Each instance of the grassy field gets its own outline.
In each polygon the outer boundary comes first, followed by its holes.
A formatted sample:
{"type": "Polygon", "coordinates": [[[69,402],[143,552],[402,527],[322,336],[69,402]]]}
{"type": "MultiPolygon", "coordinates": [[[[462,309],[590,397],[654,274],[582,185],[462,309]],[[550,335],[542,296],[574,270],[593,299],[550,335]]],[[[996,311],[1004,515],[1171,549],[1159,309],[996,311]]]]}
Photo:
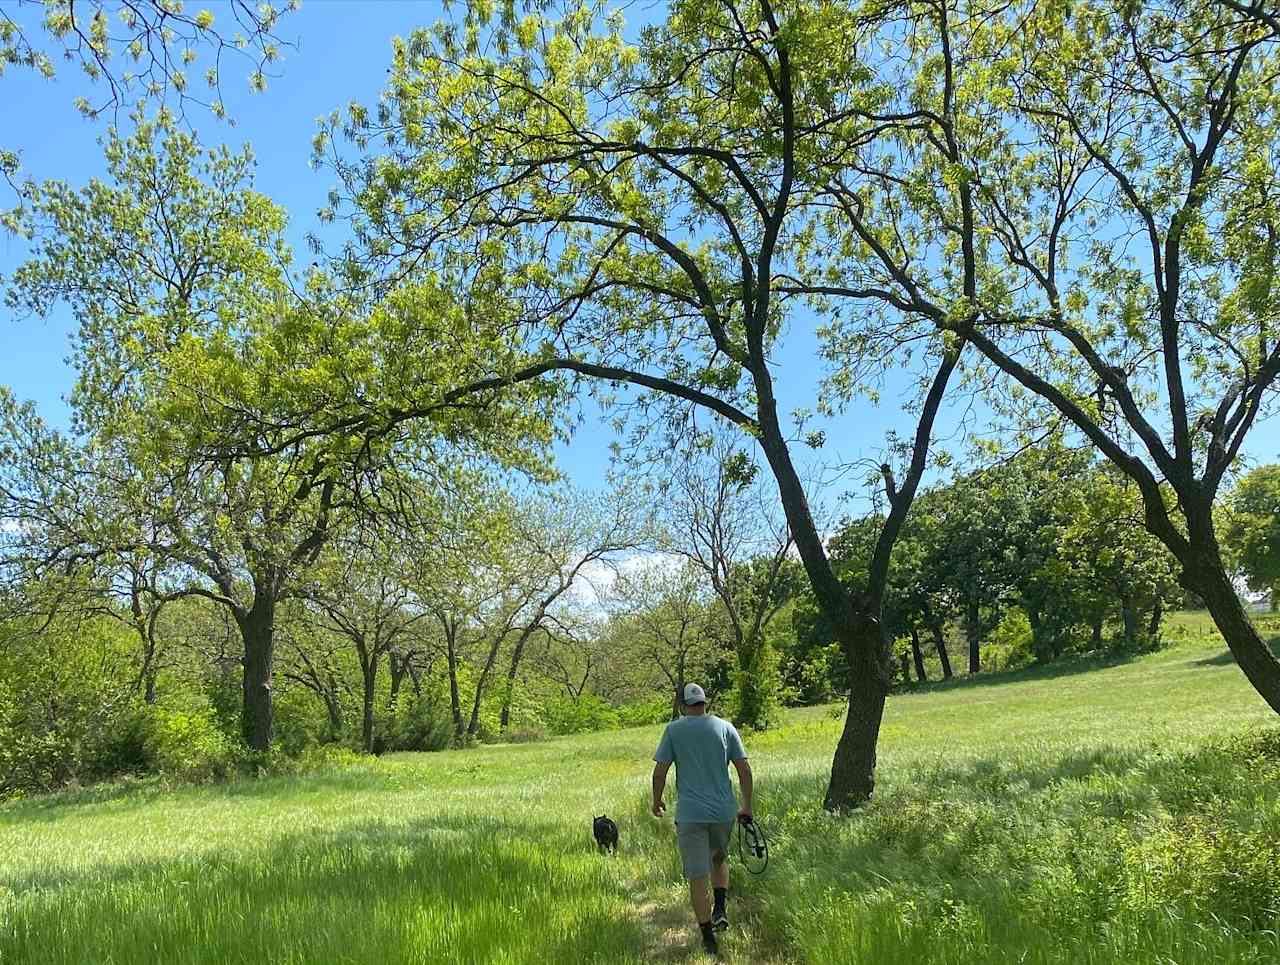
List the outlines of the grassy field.
{"type": "MultiPolygon", "coordinates": [[[[729,962],[1165,963],[1280,962],[1280,729],[1197,614],[1177,616],[1169,651],[1118,664],[1079,663],[928,688],[891,699],[884,728],[876,803],[848,818],[833,818],[817,808],[840,721],[826,708],[794,712],[785,728],[747,739],[758,779],[758,811],[771,835],[774,860],[763,878],[734,874],[724,958],[729,962]]],[[[647,815],[647,780],[657,727],[433,755],[397,755],[317,776],[168,790],[155,787],[103,788],[8,804],[0,809],[0,963],[189,963],[628,962],[697,960],[670,824],[647,815]],[[608,811],[620,824],[622,847],[616,858],[594,853],[590,817],[608,811]]]]}

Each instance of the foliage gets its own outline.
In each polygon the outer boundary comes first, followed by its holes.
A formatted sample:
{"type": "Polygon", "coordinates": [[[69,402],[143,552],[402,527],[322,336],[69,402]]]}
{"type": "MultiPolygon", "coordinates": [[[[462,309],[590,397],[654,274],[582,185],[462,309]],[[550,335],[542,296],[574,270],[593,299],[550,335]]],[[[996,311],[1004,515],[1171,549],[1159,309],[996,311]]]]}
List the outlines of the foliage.
{"type": "Polygon", "coordinates": [[[1266,465],[1252,470],[1239,481],[1231,495],[1231,516],[1224,535],[1224,542],[1229,543],[1251,590],[1269,593],[1274,600],[1280,593],[1280,466],[1266,465]]]}
{"type": "Polygon", "coordinates": [[[54,79],[59,61],[74,65],[92,81],[101,85],[101,99],[77,98],[76,107],[88,117],[130,106],[134,98],[174,103],[180,108],[191,102],[209,107],[217,116],[225,115],[221,91],[223,67],[228,60],[246,65],[251,86],[257,91],[265,87],[269,70],[279,60],[283,44],[276,32],[281,14],[297,9],[298,0],[280,4],[235,0],[216,9],[185,9],[183,5],[159,0],[90,0],[86,3],[62,0],[47,3],[18,0],[15,7],[0,13],[0,71],[14,67],[33,70],[47,79],[54,79]],[[199,64],[200,48],[207,48],[208,61],[199,64]]]}

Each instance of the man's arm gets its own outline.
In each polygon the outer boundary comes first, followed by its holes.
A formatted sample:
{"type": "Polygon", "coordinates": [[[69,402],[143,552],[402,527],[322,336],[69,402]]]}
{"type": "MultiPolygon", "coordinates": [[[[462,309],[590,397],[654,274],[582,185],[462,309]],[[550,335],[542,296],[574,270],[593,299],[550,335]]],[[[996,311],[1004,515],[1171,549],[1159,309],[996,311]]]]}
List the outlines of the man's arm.
{"type": "Polygon", "coordinates": [[[665,762],[655,762],[652,778],[652,813],[658,817],[662,817],[665,810],[663,799],[667,774],[671,766],[671,761],[665,762]]]}
{"type": "Polygon", "coordinates": [[[738,775],[741,795],[741,805],[739,811],[739,818],[752,819],[753,781],[753,773],[748,759],[744,757],[732,761],[738,775]]]}

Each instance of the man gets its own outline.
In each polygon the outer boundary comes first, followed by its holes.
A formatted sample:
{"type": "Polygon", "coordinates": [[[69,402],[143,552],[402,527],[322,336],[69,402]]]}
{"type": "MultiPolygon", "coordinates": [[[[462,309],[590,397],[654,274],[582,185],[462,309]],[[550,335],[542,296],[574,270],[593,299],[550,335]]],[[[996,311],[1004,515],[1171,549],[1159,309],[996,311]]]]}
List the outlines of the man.
{"type": "Polygon", "coordinates": [[[712,955],[719,953],[715,931],[729,926],[725,906],[729,881],[728,862],[729,842],[735,819],[751,821],[753,784],[751,769],[739,734],[729,722],[708,714],[706,694],[698,684],[688,684],[683,691],[683,717],[667,725],[654,756],[655,766],[652,777],[653,814],[661,818],[665,811],[663,796],[668,772],[673,761],[677,768],[678,802],[676,812],[677,837],[684,875],[689,882],[691,903],[700,929],[705,950],[712,955]],[[738,808],[727,770],[731,761],[737,771],[743,804],[738,808]],[[708,893],[708,877],[714,891],[714,903],[708,893]]]}

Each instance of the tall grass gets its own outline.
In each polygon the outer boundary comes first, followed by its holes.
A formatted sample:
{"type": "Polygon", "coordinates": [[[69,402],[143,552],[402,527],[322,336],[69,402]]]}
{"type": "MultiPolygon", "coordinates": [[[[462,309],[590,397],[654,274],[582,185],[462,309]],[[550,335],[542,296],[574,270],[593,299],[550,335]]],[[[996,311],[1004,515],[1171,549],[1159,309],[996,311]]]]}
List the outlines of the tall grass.
{"type": "MultiPolygon", "coordinates": [[[[759,811],[772,839],[773,862],[760,879],[735,873],[725,959],[730,962],[1165,963],[1280,962],[1280,735],[1270,714],[1196,616],[1176,623],[1177,648],[1110,667],[1087,662],[930,688],[892,699],[885,721],[877,801],[851,817],[834,818],[818,807],[840,720],[826,707],[793,713],[785,729],[746,738],[758,777],[759,811]]],[[[394,755],[319,775],[170,790],[155,786],[120,786],[16,802],[0,808],[0,963],[425,962],[628,962],[697,959],[670,824],[647,817],[647,778],[657,727],[432,755],[394,755]],[[597,855],[590,837],[590,817],[606,811],[619,820],[623,844],[617,857],[597,855]]]]}

